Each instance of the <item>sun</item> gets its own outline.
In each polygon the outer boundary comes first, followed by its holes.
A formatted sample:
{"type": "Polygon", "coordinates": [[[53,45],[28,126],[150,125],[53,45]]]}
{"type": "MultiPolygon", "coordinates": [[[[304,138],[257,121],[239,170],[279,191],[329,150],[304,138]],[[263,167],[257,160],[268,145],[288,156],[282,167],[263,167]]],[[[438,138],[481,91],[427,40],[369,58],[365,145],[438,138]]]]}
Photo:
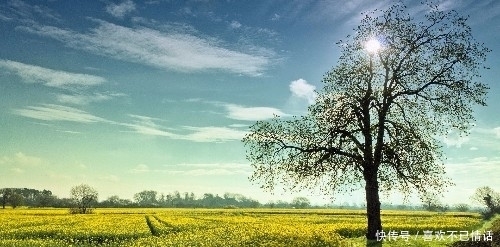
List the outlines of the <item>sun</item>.
{"type": "Polygon", "coordinates": [[[369,53],[373,54],[377,52],[381,47],[381,46],[380,42],[376,39],[371,39],[365,43],[365,48],[369,53]]]}

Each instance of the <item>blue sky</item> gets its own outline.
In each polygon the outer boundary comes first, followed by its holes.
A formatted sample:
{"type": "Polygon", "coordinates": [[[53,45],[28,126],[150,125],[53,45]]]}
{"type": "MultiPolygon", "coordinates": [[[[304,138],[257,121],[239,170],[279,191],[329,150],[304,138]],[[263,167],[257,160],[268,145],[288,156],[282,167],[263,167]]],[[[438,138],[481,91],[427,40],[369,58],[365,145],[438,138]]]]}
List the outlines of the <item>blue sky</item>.
{"type": "MultiPolygon", "coordinates": [[[[339,50],[335,43],[349,34],[362,18],[361,12],[387,6],[391,1],[354,0],[347,3],[343,1],[245,1],[179,0],[119,1],[5,0],[0,5],[0,170],[2,175],[0,187],[27,187],[52,190],[58,196],[68,196],[70,187],[82,183],[94,186],[100,193],[101,201],[114,194],[127,199],[145,189],[168,193],[176,190],[193,192],[199,196],[205,192],[222,194],[226,192],[240,193],[264,202],[281,199],[288,200],[298,195],[306,195],[315,203],[329,202],[328,198],[313,192],[269,194],[247,180],[252,172],[241,141],[249,126],[258,120],[270,119],[274,114],[283,116],[302,115],[314,100],[314,90],[320,89],[322,76],[334,66],[339,56],[339,50]]],[[[490,87],[487,107],[477,108],[475,125],[468,136],[460,137],[453,133],[441,138],[447,158],[445,162],[448,174],[456,184],[442,200],[447,203],[469,202],[469,197],[477,187],[487,185],[500,192],[500,148],[499,79],[500,2],[492,0],[441,1],[442,9],[454,9],[470,17],[469,22],[477,39],[491,49],[486,65],[492,69],[482,71],[483,79],[490,87]]],[[[339,195],[336,202],[364,202],[362,192],[351,195],[339,195]]],[[[421,6],[408,5],[412,14],[421,15],[427,10],[421,6]]],[[[387,202],[399,197],[395,195],[382,198],[387,202]]]]}

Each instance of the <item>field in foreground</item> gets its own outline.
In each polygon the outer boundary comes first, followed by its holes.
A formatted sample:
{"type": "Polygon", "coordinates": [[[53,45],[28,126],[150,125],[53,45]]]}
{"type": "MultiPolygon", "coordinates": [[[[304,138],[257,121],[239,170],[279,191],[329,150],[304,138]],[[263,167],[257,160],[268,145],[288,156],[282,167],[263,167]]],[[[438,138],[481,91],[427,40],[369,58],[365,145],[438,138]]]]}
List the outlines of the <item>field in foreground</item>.
{"type": "MultiPolygon", "coordinates": [[[[0,246],[215,246],[361,246],[366,227],[366,218],[363,210],[343,210],[255,209],[97,209],[94,214],[84,215],[71,215],[64,209],[0,209],[0,246]]],[[[460,236],[465,238],[465,231],[471,232],[481,227],[482,222],[478,214],[468,213],[438,213],[403,211],[382,211],[383,226],[387,236],[385,246],[444,246],[448,243],[459,240],[460,236]],[[431,231],[431,235],[423,233],[431,231]]]]}

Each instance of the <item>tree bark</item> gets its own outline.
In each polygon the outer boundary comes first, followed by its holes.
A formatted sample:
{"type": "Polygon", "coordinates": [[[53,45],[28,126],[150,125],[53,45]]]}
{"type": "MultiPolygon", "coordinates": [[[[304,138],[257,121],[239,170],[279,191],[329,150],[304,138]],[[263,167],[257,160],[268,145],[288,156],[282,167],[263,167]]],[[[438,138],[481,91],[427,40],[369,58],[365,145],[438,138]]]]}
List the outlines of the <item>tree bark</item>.
{"type": "Polygon", "coordinates": [[[381,218],[380,209],[380,203],[377,176],[376,172],[373,173],[369,173],[365,175],[365,180],[366,184],[365,186],[367,209],[368,227],[366,237],[369,240],[377,240],[376,232],[382,230],[381,218]]]}

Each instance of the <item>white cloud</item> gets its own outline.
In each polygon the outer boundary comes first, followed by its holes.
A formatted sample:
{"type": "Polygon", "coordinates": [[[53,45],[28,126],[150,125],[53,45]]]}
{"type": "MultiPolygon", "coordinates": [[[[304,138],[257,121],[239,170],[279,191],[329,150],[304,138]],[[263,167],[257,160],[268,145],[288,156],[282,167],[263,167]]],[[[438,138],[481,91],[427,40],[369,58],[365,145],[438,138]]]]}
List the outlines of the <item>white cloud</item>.
{"type": "Polygon", "coordinates": [[[493,129],[493,131],[495,134],[496,138],[500,138],[500,127],[497,127],[493,129]]]}
{"type": "Polygon", "coordinates": [[[491,187],[500,187],[500,180],[497,179],[498,175],[498,168],[500,164],[500,157],[475,157],[477,158],[464,159],[460,161],[445,163],[447,173],[453,178],[455,183],[459,186],[463,188],[476,188],[487,180],[491,187]]]}
{"type": "Polygon", "coordinates": [[[230,23],[230,27],[233,29],[237,29],[241,27],[243,25],[237,21],[234,21],[234,20],[230,23]]]}
{"type": "Polygon", "coordinates": [[[37,166],[41,164],[42,163],[42,159],[34,156],[28,156],[21,152],[19,152],[15,154],[15,162],[24,165],[33,166],[37,166]]]}
{"type": "Polygon", "coordinates": [[[167,128],[156,123],[156,122],[165,120],[145,116],[135,115],[128,115],[134,118],[133,123],[120,123],[118,124],[133,130],[133,132],[144,135],[164,137],[176,140],[182,140],[198,142],[222,142],[236,140],[241,140],[247,132],[239,129],[227,127],[216,127],[212,126],[202,127],[184,126],[181,128],[167,128]]]}
{"type": "Polygon", "coordinates": [[[247,124],[232,124],[230,125],[229,126],[229,127],[238,128],[247,128],[250,126],[247,124]]]}
{"type": "Polygon", "coordinates": [[[157,127],[138,124],[123,124],[126,126],[134,130],[135,133],[146,135],[156,136],[171,137],[171,138],[176,137],[176,135],[170,132],[160,129],[157,127]]]}
{"type": "Polygon", "coordinates": [[[459,148],[464,144],[469,142],[470,140],[470,138],[466,136],[447,136],[443,138],[443,142],[448,146],[446,147],[455,147],[459,148]]]}
{"type": "Polygon", "coordinates": [[[228,112],[228,118],[239,120],[256,121],[269,119],[274,117],[274,115],[283,116],[287,116],[287,114],[276,108],[268,107],[246,107],[238,105],[232,104],[226,104],[224,105],[228,112]]]}
{"type": "Polygon", "coordinates": [[[271,63],[274,52],[264,48],[256,49],[256,47],[247,53],[222,47],[221,42],[213,38],[209,39],[200,38],[189,33],[173,32],[163,32],[145,27],[129,28],[98,20],[99,26],[86,33],[80,33],[51,26],[34,26],[20,28],[26,31],[40,35],[50,37],[58,40],[70,47],[121,60],[143,64],[163,69],[187,72],[210,70],[220,70],[253,76],[259,76],[271,63]]]}
{"type": "Polygon", "coordinates": [[[470,141],[470,137],[459,133],[456,131],[450,130],[447,135],[443,137],[443,144],[444,142],[447,146],[448,147],[452,147],[461,148],[463,144],[467,143],[470,141]]]}
{"type": "Polygon", "coordinates": [[[166,137],[175,138],[177,135],[168,131],[163,127],[155,123],[154,121],[159,121],[160,119],[144,116],[130,114],[129,116],[135,119],[133,124],[122,124],[122,125],[132,129],[134,132],[145,135],[156,136],[161,136],[166,137]]]}
{"type": "Polygon", "coordinates": [[[126,0],[119,4],[112,4],[114,3],[109,4],[106,8],[106,12],[107,12],[113,16],[118,18],[122,18],[129,13],[135,10],[137,8],[136,7],[133,1],[129,0],[126,0]]]}
{"type": "Polygon", "coordinates": [[[470,135],[466,136],[469,140],[468,141],[472,147],[472,144],[476,150],[500,150],[500,146],[498,144],[498,140],[500,137],[500,127],[483,127],[474,125],[470,130],[470,135]]]}
{"type": "Polygon", "coordinates": [[[143,164],[138,165],[129,171],[129,172],[137,174],[140,173],[161,173],[173,175],[198,176],[221,175],[247,175],[251,174],[251,168],[249,164],[235,163],[204,163],[186,164],[181,164],[169,165],[165,165],[160,169],[152,169],[148,166],[143,164]]]}
{"type": "Polygon", "coordinates": [[[118,182],[120,180],[118,176],[114,175],[105,175],[107,176],[102,176],[98,178],[101,180],[111,182],[118,182]]]}
{"type": "Polygon", "coordinates": [[[140,164],[138,165],[134,168],[129,171],[132,173],[146,173],[150,171],[151,171],[147,165],[143,164],[140,164]]]}
{"type": "MultiPolygon", "coordinates": [[[[182,163],[174,165],[177,167],[188,167],[207,168],[217,168],[236,169],[246,169],[250,168],[250,165],[246,163],[182,163]]],[[[172,165],[167,165],[164,167],[169,167],[172,165]]]]}
{"type": "Polygon", "coordinates": [[[40,83],[47,86],[53,87],[64,88],[72,86],[86,86],[97,85],[106,82],[106,79],[101,77],[87,74],[73,73],[62,71],[55,70],[8,60],[0,59],[0,68],[3,68],[17,75],[27,82],[32,83],[40,83]]]}
{"type": "Polygon", "coordinates": [[[217,175],[230,175],[243,174],[247,174],[246,172],[236,171],[234,171],[226,169],[195,169],[193,170],[186,171],[182,173],[180,174],[182,174],[190,176],[198,176],[217,175]]]}
{"type": "Polygon", "coordinates": [[[103,122],[112,123],[112,122],[99,117],[93,115],[81,110],[74,108],[65,106],[50,104],[43,104],[40,106],[29,106],[23,109],[17,109],[13,110],[14,114],[26,117],[40,120],[51,121],[67,121],[85,123],[103,122]]]}
{"type": "Polygon", "coordinates": [[[183,136],[179,136],[178,138],[197,142],[220,142],[236,140],[241,140],[248,132],[231,128],[223,127],[212,127],[214,126],[206,127],[193,127],[187,126],[184,128],[195,132],[183,136]]]}
{"type": "Polygon", "coordinates": [[[484,157],[477,157],[469,159],[469,162],[476,163],[483,163],[489,161],[489,159],[490,158],[486,157],[482,156],[484,157]]]}
{"type": "Polygon", "coordinates": [[[38,2],[25,3],[24,1],[18,0],[11,0],[9,1],[2,1],[2,5],[0,5],[0,20],[10,21],[12,20],[16,20],[24,22],[32,22],[41,18],[48,20],[56,21],[60,21],[59,15],[55,14],[51,9],[42,5],[37,5],[38,2]]]}
{"type": "Polygon", "coordinates": [[[66,103],[80,105],[84,105],[88,104],[92,102],[99,102],[109,100],[115,97],[127,96],[125,94],[119,93],[95,93],[90,95],[77,94],[79,95],[60,94],[56,96],[58,101],[62,103],[66,103]]]}
{"type": "Polygon", "coordinates": [[[0,164],[4,165],[24,166],[28,166],[32,167],[33,166],[37,166],[41,165],[43,162],[42,158],[27,155],[22,152],[18,152],[11,156],[12,157],[7,156],[3,156],[0,160],[0,164]]]}
{"type": "Polygon", "coordinates": [[[1,13],[0,14],[0,20],[5,21],[11,21],[13,18],[6,16],[1,13]]]}
{"type": "Polygon", "coordinates": [[[19,174],[24,173],[27,171],[33,170],[42,166],[47,163],[43,159],[35,156],[28,155],[22,152],[17,152],[17,153],[0,157],[0,170],[10,171],[14,173],[18,173],[19,174]]]}
{"type": "Polygon", "coordinates": [[[281,17],[279,14],[275,13],[274,14],[271,18],[272,21],[279,21],[281,17]]]}
{"type": "Polygon", "coordinates": [[[289,86],[290,90],[291,91],[293,96],[304,99],[310,104],[314,103],[315,100],[317,96],[317,94],[315,91],[315,86],[308,83],[306,80],[302,79],[298,79],[291,82],[289,86]]]}
{"type": "Polygon", "coordinates": [[[135,119],[133,124],[120,124],[131,129],[136,133],[145,135],[165,137],[176,140],[185,140],[197,142],[221,142],[235,140],[241,140],[247,132],[233,128],[223,127],[215,127],[211,126],[205,127],[200,127],[184,126],[182,130],[188,130],[189,133],[180,134],[174,132],[180,132],[180,130],[170,129],[155,123],[155,121],[161,121],[160,119],[136,115],[129,115],[135,119]]]}
{"type": "Polygon", "coordinates": [[[213,175],[235,175],[239,174],[248,175],[251,173],[251,168],[249,164],[237,163],[181,163],[183,164],[169,165],[164,165],[165,169],[160,171],[166,173],[180,175],[196,176],[213,175]]]}

